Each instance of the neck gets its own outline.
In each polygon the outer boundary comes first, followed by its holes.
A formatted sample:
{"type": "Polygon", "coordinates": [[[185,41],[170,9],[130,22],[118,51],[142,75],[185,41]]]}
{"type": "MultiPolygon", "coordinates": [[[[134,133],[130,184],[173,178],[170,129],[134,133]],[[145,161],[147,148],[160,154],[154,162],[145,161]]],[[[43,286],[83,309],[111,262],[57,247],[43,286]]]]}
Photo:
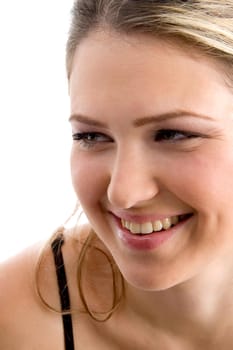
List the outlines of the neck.
{"type": "Polygon", "coordinates": [[[132,313],[155,327],[166,329],[178,333],[184,333],[191,330],[194,335],[205,331],[209,333],[218,330],[222,329],[233,320],[232,284],[233,270],[233,265],[232,261],[227,264],[225,259],[224,262],[216,261],[212,263],[202,273],[187,281],[166,290],[153,292],[149,292],[138,290],[131,286],[126,285],[126,303],[128,310],[132,313]]]}

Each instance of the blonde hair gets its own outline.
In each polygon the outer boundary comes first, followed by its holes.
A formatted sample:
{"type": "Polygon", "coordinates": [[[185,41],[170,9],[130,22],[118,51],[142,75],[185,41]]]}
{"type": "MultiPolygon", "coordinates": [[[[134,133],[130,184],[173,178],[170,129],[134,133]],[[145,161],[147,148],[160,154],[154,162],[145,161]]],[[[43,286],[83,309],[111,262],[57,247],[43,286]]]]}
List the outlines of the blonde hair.
{"type": "MultiPolygon", "coordinates": [[[[89,231],[84,240],[79,238],[74,226],[72,231],[73,240],[78,240],[79,245],[81,245],[81,248],[77,258],[77,269],[76,273],[79,296],[82,304],[77,310],[73,309],[62,311],[52,306],[44,297],[40,285],[40,274],[45,256],[45,252],[51,249],[54,242],[58,240],[60,248],[65,237],[65,232],[66,230],[64,226],[59,226],[40,253],[36,266],[35,275],[35,292],[44,307],[49,310],[61,314],[83,313],[88,313],[94,321],[103,322],[109,319],[120,304],[124,293],[124,287],[123,278],[115,262],[105,249],[99,247],[99,240],[94,231],[90,227],[89,231]],[[83,268],[88,259],[85,258],[89,255],[92,255],[94,251],[102,254],[110,268],[112,279],[113,280],[108,282],[111,284],[112,294],[111,306],[109,310],[105,311],[96,311],[90,306],[85,294],[83,286],[83,268]]],[[[75,216],[75,213],[71,214],[75,216]]],[[[96,268],[95,273],[96,275],[96,268]]]]}
{"type": "Polygon", "coordinates": [[[224,63],[229,76],[233,82],[233,0],[188,0],[184,1],[180,0],[75,0],[72,12],[72,18],[66,52],[66,59],[67,75],[69,80],[72,68],[73,57],[76,49],[82,40],[86,38],[93,30],[99,30],[107,28],[120,34],[145,33],[164,39],[175,40],[182,44],[186,44],[224,63]]]}

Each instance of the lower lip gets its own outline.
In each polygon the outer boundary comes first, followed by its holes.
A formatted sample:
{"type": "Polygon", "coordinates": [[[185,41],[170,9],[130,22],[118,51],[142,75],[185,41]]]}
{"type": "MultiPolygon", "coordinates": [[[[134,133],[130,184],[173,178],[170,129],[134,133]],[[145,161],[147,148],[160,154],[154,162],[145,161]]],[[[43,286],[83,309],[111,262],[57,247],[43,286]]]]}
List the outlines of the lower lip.
{"type": "Polygon", "coordinates": [[[114,218],[117,224],[118,228],[117,232],[118,236],[123,243],[128,247],[131,249],[136,250],[140,250],[142,251],[156,249],[168,240],[185,224],[189,221],[191,217],[190,217],[183,221],[170,228],[170,229],[158,232],[154,232],[150,234],[144,235],[139,235],[130,233],[128,230],[122,227],[120,219],[114,216],[114,218]]]}

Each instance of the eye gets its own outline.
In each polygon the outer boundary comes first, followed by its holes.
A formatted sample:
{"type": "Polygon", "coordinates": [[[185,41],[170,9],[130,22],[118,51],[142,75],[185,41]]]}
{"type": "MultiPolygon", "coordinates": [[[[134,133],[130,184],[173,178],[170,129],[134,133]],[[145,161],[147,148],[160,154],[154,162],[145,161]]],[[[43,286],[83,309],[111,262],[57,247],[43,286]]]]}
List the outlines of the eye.
{"type": "Polygon", "coordinates": [[[158,130],[155,134],[154,140],[157,142],[176,142],[188,140],[188,139],[200,137],[200,135],[196,133],[186,131],[170,129],[160,129],[162,130],[158,130]]]}
{"type": "Polygon", "coordinates": [[[95,132],[85,132],[81,133],[76,133],[72,135],[73,140],[79,142],[81,146],[88,148],[93,147],[97,144],[103,143],[106,142],[112,142],[112,140],[107,136],[101,133],[95,132]]]}

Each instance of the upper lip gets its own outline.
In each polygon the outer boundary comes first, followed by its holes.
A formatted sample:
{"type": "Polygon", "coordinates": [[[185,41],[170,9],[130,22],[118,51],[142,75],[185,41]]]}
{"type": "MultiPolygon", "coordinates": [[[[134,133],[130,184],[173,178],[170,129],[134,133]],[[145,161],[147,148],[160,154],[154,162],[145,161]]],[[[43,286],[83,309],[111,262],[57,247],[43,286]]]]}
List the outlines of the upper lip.
{"type": "Polygon", "coordinates": [[[147,222],[153,222],[158,220],[162,220],[166,218],[174,217],[175,216],[179,216],[183,215],[192,214],[191,212],[181,212],[161,214],[144,214],[138,215],[129,213],[113,211],[110,211],[111,215],[112,214],[119,219],[122,219],[131,222],[137,223],[139,224],[147,222]]]}

